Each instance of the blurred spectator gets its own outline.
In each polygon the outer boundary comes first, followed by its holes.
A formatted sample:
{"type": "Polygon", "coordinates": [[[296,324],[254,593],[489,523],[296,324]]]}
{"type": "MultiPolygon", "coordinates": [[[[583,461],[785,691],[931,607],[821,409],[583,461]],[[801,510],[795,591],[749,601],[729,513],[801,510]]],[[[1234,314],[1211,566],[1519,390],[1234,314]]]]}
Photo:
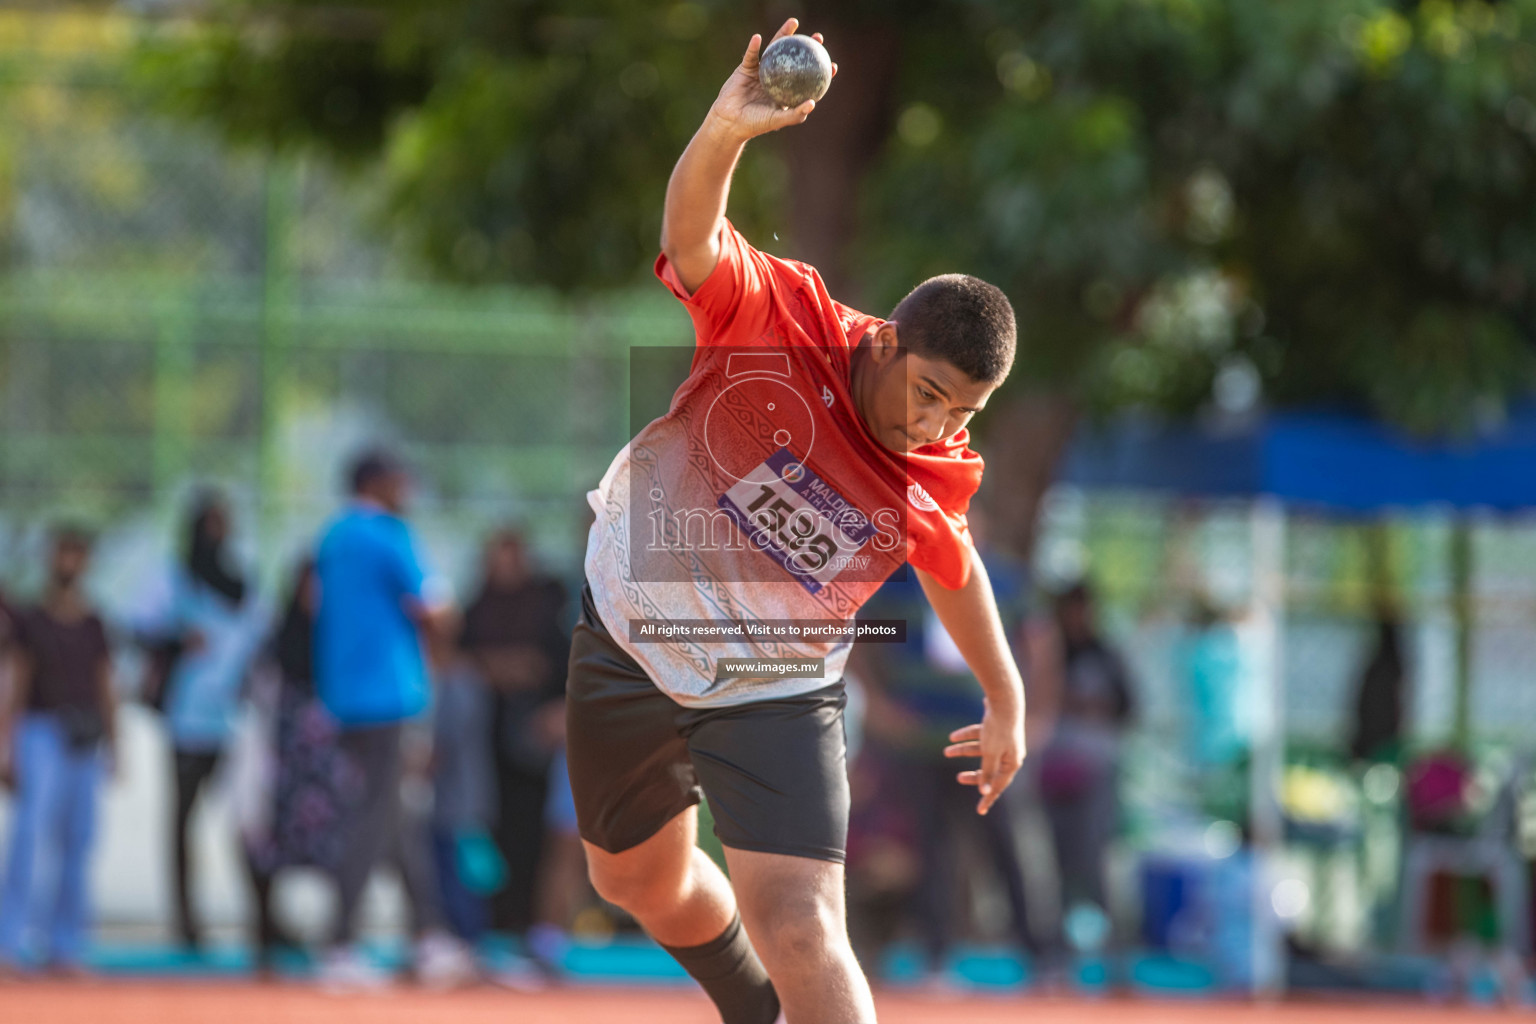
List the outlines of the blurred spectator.
{"type": "Polygon", "coordinates": [[[1530,995],[1526,963],[1531,953],[1530,878],[1517,839],[1523,781],[1530,770],[1526,756],[1513,757],[1498,770],[1491,800],[1480,801],[1474,764],[1464,749],[1428,751],[1410,762],[1405,773],[1407,822],[1401,882],[1399,944],[1410,953],[1436,953],[1446,969],[1445,983],[1452,994],[1471,997],[1474,979],[1484,965],[1494,968],[1503,1001],[1513,1005],[1529,1005],[1530,995]],[[1490,915],[1467,913],[1468,901],[1457,896],[1485,885],[1491,898],[1490,915]]]}
{"type": "Polygon", "coordinates": [[[21,610],[14,618],[13,694],[8,706],[0,706],[0,779],[15,789],[14,814],[0,905],[0,970],[15,971],[28,962],[29,929],[36,928],[47,943],[41,961],[53,971],[70,974],[82,971],[89,912],[87,860],[93,836],[98,786],[104,761],[112,762],[115,744],[110,652],[106,632],[81,585],[90,558],[90,541],[84,533],[67,527],[54,535],[48,585],[39,605],[21,610]],[[37,884],[38,877],[55,879],[52,893],[37,884]]]}
{"type": "Polygon", "coordinates": [[[1063,940],[1073,937],[1072,921],[1078,908],[1107,915],[1106,871],[1108,850],[1118,828],[1120,804],[1118,774],[1123,736],[1133,716],[1134,705],[1130,680],[1122,656],[1101,635],[1093,593],[1085,582],[1062,591],[1055,599],[1055,615],[1060,651],[1054,679],[1054,728],[1038,758],[1039,787],[1052,833],[1062,891],[1063,940]]]}
{"type": "Polygon", "coordinates": [[[332,946],[322,965],[322,979],[334,988],[376,987],[388,981],[356,948],[359,906],[367,881],[380,861],[389,858],[400,871],[409,901],[417,978],[428,985],[450,985],[467,979],[473,964],[466,950],[442,929],[433,868],[424,832],[407,825],[401,791],[405,770],[406,724],[427,709],[429,682],[424,646],[451,628],[451,607],[445,584],[425,571],[415,539],[402,516],[411,484],[404,465],[386,452],[370,452],[356,461],[351,473],[351,502],[326,530],[316,558],[321,597],[316,624],[315,676],[320,696],[341,727],[339,744],[361,775],[361,792],[346,817],[337,875],[339,901],[332,946]]]}
{"type": "Polygon", "coordinates": [[[503,529],[487,543],[482,588],[465,611],[461,648],[492,692],[497,842],[508,869],[507,883],[492,902],[492,926],[525,937],[537,918],[540,865],[545,845],[545,817],[552,759],[563,737],[565,673],[570,639],[564,618],[567,595],[560,581],[535,571],[520,534],[503,529]]]}
{"type": "Polygon", "coordinates": [[[4,594],[0,592],[0,653],[4,652],[8,646],[12,635],[16,612],[8,602],[4,594]]]}
{"type": "Polygon", "coordinates": [[[203,946],[203,933],[190,897],[194,887],[189,839],[190,821],[199,796],[216,771],[234,731],[244,683],[262,628],[257,606],[244,577],[229,555],[230,515],[223,496],[206,491],[192,505],[187,539],[180,561],[172,567],[162,607],[152,610],[140,631],[150,642],[150,661],[164,673],[162,709],[166,719],[174,760],[174,811],[171,830],[173,856],[176,934],[182,944],[195,952],[203,946]]]}
{"type": "Polygon", "coordinates": [[[272,670],[262,675],[275,692],[258,697],[270,701],[272,757],[265,813],[244,836],[254,895],[256,962],[259,970],[269,969],[277,947],[296,943],[277,923],[272,904],[273,884],[278,873],[286,867],[313,866],[333,874],[338,870],[345,808],[361,788],[361,778],[340,751],[336,724],[315,693],[313,666],[313,636],[320,589],[312,560],[306,560],[296,572],[291,593],[267,648],[263,666],[272,670]]]}
{"type": "Polygon", "coordinates": [[[1174,650],[1181,723],[1180,739],[1184,764],[1193,771],[1193,788],[1200,812],[1212,820],[1246,824],[1250,819],[1250,791],[1248,765],[1253,735],[1253,672],[1232,613],[1219,608],[1208,596],[1197,595],[1188,614],[1185,633],[1174,650]]]}
{"type": "Polygon", "coordinates": [[[563,741],[550,767],[549,798],[544,811],[545,840],[539,875],[537,923],[530,932],[529,947],[540,962],[547,965],[559,961],[566,947],[569,933],[594,896],[588,880],[585,851],[579,834],[563,741]]]}
{"type": "Polygon", "coordinates": [[[1177,657],[1186,689],[1183,702],[1186,710],[1186,748],[1191,762],[1201,770],[1234,767],[1247,755],[1251,737],[1245,712],[1246,678],[1240,640],[1230,620],[1209,598],[1198,596],[1189,615],[1188,631],[1179,648],[1177,657]]]}
{"type": "Polygon", "coordinates": [[[8,707],[11,699],[11,660],[9,656],[9,649],[15,626],[15,619],[18,612],[7,600],[4,594],[0,592],[0,709],[8,707]]]}
{"type": "Polygon", "coordinates": [[[1404,693],[1406,674],[1403,657],[1400,625],[1392,614],[1381,610],[1376,616],[1374,643],[1369,657],[1361,671],[1355,697],[1354,729],[1350,741],[1350,753],[1357,761],[1396,761],[1401,751],[1404,711],[1404,693]]]}
{"type": "Polygon", "coordinates": [[[505,869],[488,830],[493,816],[491,733],[492,697],[476,673],[457,663],[446,672],[438,689],[433,719],[434,733],[432,824],[433,851],[446,923],[455,934],[472,943],[481,939],[487,927],[486,894],[505,883],[505,869]]]}
{"type": "MultiPolygon", "coordinates": [[[[539,872],[537,923],[530,932],[528,945],[535,958],[546,967],[562,961],[573,932],[584,928],[602,931],[612,924],[589,882],[584,845],[579,834],[565,751],[564,686],[565,666],[568,659],[567,639],[574,624],[568,617],[572,612],[562,611],[560,646],[553,649],[558,659],[557,671],[562,699],[547,711],[553,720],[546,724],[547,735],[559,738],[549,770],[549,796],[544,808],[545,842],[539,872]]],[[[579,501],[573,523],[580,528],[575,537],[584,546],[595,515],[586,500],[579,501]]],[[[583,577],[579,573],[560,594],[562,600],[583,577]]]]}
{"type": "MultiPolygon", "coordinates": [[[[868,743],[886,763],[890,785],[911,808],[917,848],[918,879],[913,910],[919,923],[928,972],[940,984],[956,937],[956,917],[967,902],[958,896],[959,874],[964,847],[979,845],[995,868],[1008,899],[1014,942],[1021,953],[1034,954],[1039,950],[1027,924],[1024,881],[1013,813],[1023,789],[1012,791],[985,816],[976,815],[976,792],[955,782],[957,767],[943,753],[952,731],[983,719],[983,695],[953,640],[932,611],[914,574],[887,582],[866,606],[861,617],[907,621],[906,644],[865,644],[856,666],[866,687],[866,726],[868,743]]],[[[1009,635],[1018,637],[1024,617],[1025,575],[1020,567],[986,550],[981,517],[973,512],[971,525],[1009,635]]]]}
{"type": "Polygon", "coordinates": [[[860,962],[865,965],[875,983],[885,949],[900,936],[922,873],[913,807],[907,801],[891,759],[876,746],[866,744],[850,766],[851,809],[847,853],[848,924],[851,943],[860,962]]]}

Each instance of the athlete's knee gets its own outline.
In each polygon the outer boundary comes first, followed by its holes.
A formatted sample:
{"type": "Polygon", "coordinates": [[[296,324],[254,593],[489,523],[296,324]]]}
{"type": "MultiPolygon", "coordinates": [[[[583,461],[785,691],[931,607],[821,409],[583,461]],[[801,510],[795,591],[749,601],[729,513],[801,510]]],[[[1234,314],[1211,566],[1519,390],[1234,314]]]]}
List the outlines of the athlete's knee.
{"type": "Polygon", "coordinates": [[[659,866],[645,859],[623,854],[602,854],[595,856],[589,851],[588,862],[588,876],[597,894],[605,900],[622,908],[638,917],[643,917],[648,909],[664,906],[677,898],[681,882],[674,871],[660,870],[659,866]]]}
{"type": "Polygon", "coordinates": [[[847,942],[844,930],[829,911],[819,906],[807,905],[800,913],[780,915],[769,924],[760,952],[765,961],[778,965],[822,963],[828,957],[840,952],[847,942]]]}
{"type": "Polygon", "coordinates": [[[696,817],[691,809],[675,817],[653,835],[636,845],[617,853],[605,851],[589,841],[584,843],[587,853],[589,878],[598,894],[644,921],[647,913],[664,913],[686,895],[690,888],[695,858],[704,856],[697,849],[696,817]]]}
{"type": "Polygon", "coordinates": [[[749,906],[744,903],[743,912],[748,919],[753,942],[766,962],[781,964],[802,964],[819,960],[847,943],[843,903],[840,891],[827,891],[825,887],[779,884],[753,894],[749,906]]]}
{"type": "Polygon", "coordinates": [[[605,858],[588,857],[588,876],[595,891],[604,900],[627,909],[645,892],[646,880],[621,865],[617,865],[605,858]]]}

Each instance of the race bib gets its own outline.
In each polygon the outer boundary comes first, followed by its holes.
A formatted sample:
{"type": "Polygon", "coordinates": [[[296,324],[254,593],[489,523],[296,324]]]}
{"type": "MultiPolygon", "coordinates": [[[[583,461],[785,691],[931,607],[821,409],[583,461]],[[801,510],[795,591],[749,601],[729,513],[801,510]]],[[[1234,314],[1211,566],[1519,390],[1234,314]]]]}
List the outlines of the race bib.
{"type": "Polygon", "coordinates": [[[754,547],[771,557],[813,595],[850,567],[865,567],[872,556],[861,551],[878,531],[870,519],[785,448],[780,448],[719,497],[717,504],[733,520],[754,547]]]}

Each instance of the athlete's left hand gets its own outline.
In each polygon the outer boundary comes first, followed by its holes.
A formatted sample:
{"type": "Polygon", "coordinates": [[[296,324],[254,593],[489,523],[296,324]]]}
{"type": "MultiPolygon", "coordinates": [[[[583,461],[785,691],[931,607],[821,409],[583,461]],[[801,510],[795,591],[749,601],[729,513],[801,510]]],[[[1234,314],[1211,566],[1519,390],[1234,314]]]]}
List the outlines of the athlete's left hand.
{"type": "Polygon", "coordinates": [[[1022,707],[1014,709],[998,709],[988,699],[982,722],[958,729],[950,734],[951,744],[944,749],[945,756],[950,758],[981,757],[980,770],[961,771],[956,777],[961,784],[978,786],[980,794],[977,813],[985,815],[1010,784],[1021,766],[1025,751],[1022,707]]]}

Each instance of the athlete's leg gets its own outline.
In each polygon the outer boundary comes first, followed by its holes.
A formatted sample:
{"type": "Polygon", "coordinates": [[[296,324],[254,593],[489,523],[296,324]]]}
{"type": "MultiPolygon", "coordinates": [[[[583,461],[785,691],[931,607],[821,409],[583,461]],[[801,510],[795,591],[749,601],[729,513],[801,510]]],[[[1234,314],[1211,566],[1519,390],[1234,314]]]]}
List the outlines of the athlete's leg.
{"type": "Polygon", "coordinates": [[[714,862],[697,847],[697,808],[689,808],[644,842],[619,853],[610,853],[591,843],[586,844],[591,878],[600,895],[626,909],[702,986],[720,1012],[723,1024],[773,1024],[781,1008],[771,981],[741,925],[729,883],[714,862]]]}
{"type": "Polygon", "coordinates": [[[697,846],[699,788],[683,733],[685,714],[612,639],[596,612],[590,592],[583,591],[583,616],[574,631],[567,691],[567,762],[580,833],[586,850],[589,875],[599,894],[629,911],[701,985],[719,1009],[723,1024],[773,1024],[780,1007],[768,976],[742,928],[730,887],[722,872],[697,846]]]}
{"type": "Polygon", "coordinates": [[[843,864],[833,861],[726,847],[726,856],[743,921],[776,989],[788,1024],[874,1024],[876,1017],[869,985],[854,955],[847,935],[843,864]]]}
{"type": "Polygon", "coordinates": [[[846,696],[839,683],[806,694],[688,712],[685,732],[692,766],[709,800],[717,834],[723,844],[743,922],[777,992],[789,1024],[874,1024],[871,992],[853,954],[847,933],[844,862],[850,801],[843,719],[846,696]]]}
{"type": "Polygon", "coordinates": [[[633,915],[652,937],[665,946],[684,947],[704,944],[720,936],[736,916],[736,907],[731,888],[723,873],[697,845],[697,807],[691,807],[673,818],[650,838],[620,853],[610,853],[585,841],[589,875],[598,894],[633,915]]]}

